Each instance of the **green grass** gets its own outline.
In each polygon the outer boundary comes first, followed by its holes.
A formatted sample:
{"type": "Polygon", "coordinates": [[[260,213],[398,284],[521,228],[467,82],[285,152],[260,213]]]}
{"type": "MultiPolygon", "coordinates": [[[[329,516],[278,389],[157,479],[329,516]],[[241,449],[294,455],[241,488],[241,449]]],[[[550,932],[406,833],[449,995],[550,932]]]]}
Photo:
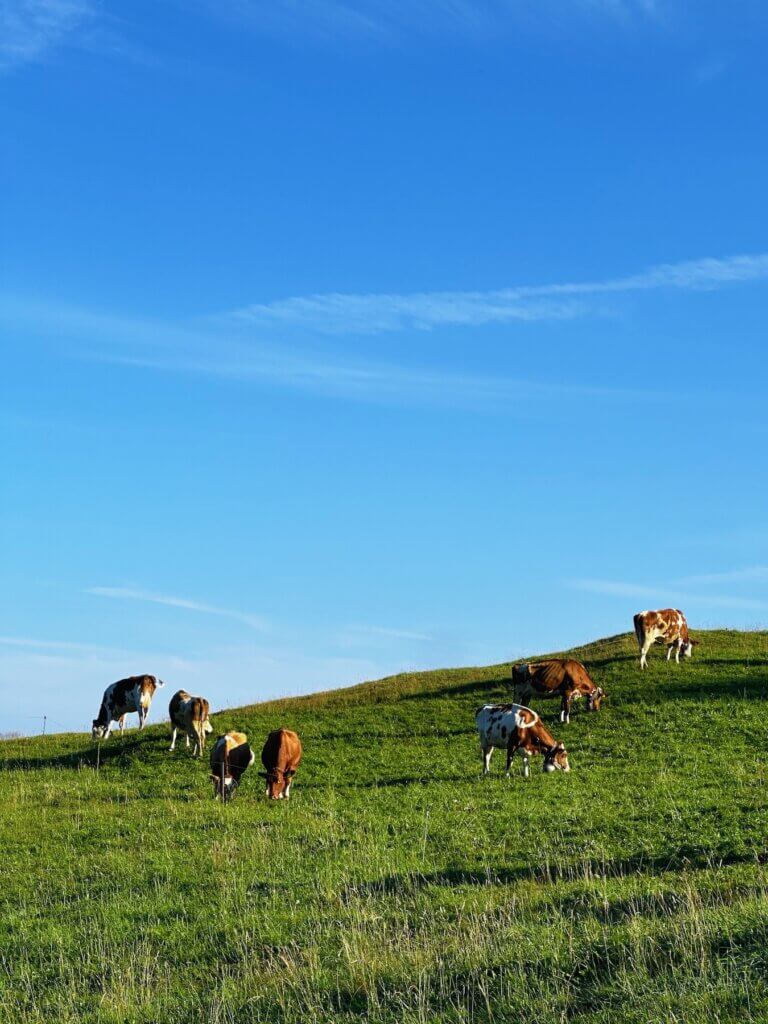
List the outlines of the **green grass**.
{"type": "MultiPolygon", "coordinates": [[[[290,803],[267,803],[254,768],[231,805],[214,803],[206,769],[182,748],[169,755],[167,725],[109,740],[95,770],[95,747],[85,735],[63,735],[0,743],[0,1021],[27,1022],[337,1022],[574,1022],[578,1023],[768,1021],[768,881],[765,868],[768,804],[765,784],[768,634],[710,631],[685,665],[665,664],[657,647],[645,674],[638,669],[634,639],[624,634],[574,651],[609,695],[600,714],[574,713],[570,726],[559,725],[557,702],[534,703],[571,755],[572,773],[503,776],[503,752],[494,754],[491,779],[483,780],[472,712],[483,702],[509,696],[509,665],[405,675],[341,691],[221,712],[214,718],[214,735],[234,727],[247,731],[258,754],[266,731],[284,724],[299,731],[306,751],[290,803]]],[[[159,716],[170,694],[162,693],[153,712],[159,716]]]]}

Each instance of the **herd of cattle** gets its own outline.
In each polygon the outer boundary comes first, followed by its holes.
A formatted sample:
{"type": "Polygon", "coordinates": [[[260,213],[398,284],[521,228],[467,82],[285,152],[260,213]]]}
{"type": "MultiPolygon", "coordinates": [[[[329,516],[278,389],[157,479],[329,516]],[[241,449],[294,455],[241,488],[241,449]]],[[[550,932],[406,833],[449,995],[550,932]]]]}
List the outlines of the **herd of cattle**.
{"type": "MultiPolygon", "coordinates": [[[[514,754],[520,750],[524,775],[528,778],[530,756],[543,755],[543,772],[571,771],[564,743],[554,740],[537,713],[527,705],[533,696],[561,698],[560,723],[569,723],[573,702],[584,698],[589,711],[598,711],[605,695],[603,688],[595,684],[582,664],[572,659],[552,659],[513,667],[512,678],[515,704],[484,705],[476,713],[475,720],[482,750],[484,774],[488,774],[494,748],[507,750],[506,771],[508,776],[514,754]]],[[[138,713],[140,730],[144,727],[155,691],[165,684],[154,675],[140,675],[114,682],[106,688],[97,718],[92,722],[92,738],[98,741],[108,739],[114,722],[123,730],[127,713],[138,713]]],[[[690,658],[695,641],[690,638],[684,614],[676,609],[640,612],[634,616],[634,628],[640,652],[640,667],[646,668],[648,653],[654,642],[666,643],[668,662],[674,650],[677,663],[682,655],[690,658]]],[[[302,757],[302,747],[297,733],[283,727],[269,733],[260,755],[264,771],[259,773],[266,781],[266,796],[271,799],[289,799],[292,782],[302,757]]],[[[245,771],[256,760],[245,733],[232,730],[217,738],[210,757],[210,774],[215,796],[227,802],[234,795],[245,771]]],[[[170,750],[174,750],[179,730],[185,735],[187,748],[192,743],[194,756],[203,756],[206,735],[212,732],[209,701],[180,689],[170,700],[169,713],[172,734],[170,750]]]]}

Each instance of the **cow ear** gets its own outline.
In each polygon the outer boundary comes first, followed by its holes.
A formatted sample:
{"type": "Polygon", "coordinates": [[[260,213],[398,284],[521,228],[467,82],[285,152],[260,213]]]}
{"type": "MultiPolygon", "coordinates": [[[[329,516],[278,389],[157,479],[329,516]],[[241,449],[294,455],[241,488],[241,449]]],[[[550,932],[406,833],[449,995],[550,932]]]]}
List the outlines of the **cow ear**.
{"type": "Polygon", "coordinates": [[[557,745],[556,749],[559,751],[564,751],[565,749],[564,744],[561,740],[557,745]]]}
{"type": "Polygon", "coordinates": [[[289,769],[284,772],[285,777],[288,778],[292,777],[296,774],[296,770],[292,769],[289,769]]]}

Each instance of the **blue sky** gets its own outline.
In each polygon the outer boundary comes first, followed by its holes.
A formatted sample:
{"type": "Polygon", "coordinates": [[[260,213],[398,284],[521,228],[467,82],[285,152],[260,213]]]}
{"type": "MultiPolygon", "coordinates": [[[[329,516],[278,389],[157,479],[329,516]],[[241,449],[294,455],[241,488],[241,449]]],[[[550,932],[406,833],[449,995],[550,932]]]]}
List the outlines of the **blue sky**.
{"type": "Polygon", "coordinates": [[[768,624],[768,534],[765,303],[768,287],[766,79],[768,15],[758,2],[685,4],[680,0],[270,0],[131,0],[5,0],[0,6],[0,219],[1,471],[0,730],[38,731],[43,713],[55,728],[86,728],[107,683],[128,673],[154,671],[169,682],[155,718],[178,686],[208,695],[216,707],[344,684],[405,669],[500,661],[626,630],[638,609],[681,604],[692,626],[768,624]]]}

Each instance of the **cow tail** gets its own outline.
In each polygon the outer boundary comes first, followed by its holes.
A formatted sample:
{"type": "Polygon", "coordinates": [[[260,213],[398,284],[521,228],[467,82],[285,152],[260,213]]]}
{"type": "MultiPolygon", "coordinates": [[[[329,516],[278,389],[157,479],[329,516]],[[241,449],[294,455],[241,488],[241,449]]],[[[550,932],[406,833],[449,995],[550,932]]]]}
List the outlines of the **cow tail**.
{"type": "Polygon", "coordinates": [[[643,638],[641,634],[642,626],[642,622],[641,617],[638,613],[633,616],[633,621],[636,638],[639,646],[642,647],[643,642],[643,638]]]}

